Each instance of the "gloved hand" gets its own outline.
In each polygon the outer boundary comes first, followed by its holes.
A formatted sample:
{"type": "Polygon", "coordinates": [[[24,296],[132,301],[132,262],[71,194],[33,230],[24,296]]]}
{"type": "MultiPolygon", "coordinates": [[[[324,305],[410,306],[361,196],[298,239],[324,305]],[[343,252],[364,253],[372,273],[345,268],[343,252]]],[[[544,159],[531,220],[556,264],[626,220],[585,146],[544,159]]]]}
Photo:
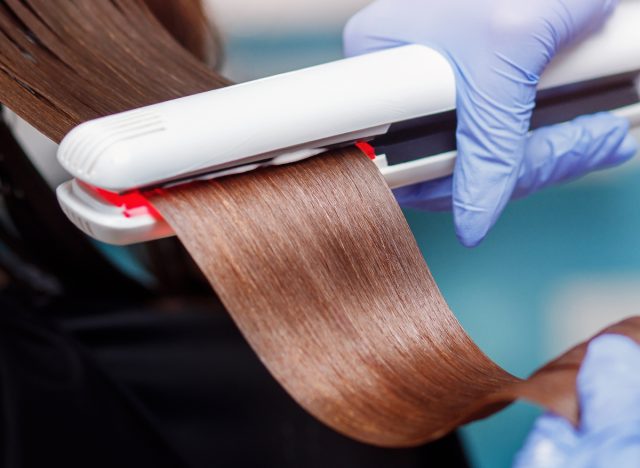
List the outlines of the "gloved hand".
{"type": "MultiPolygon", "coordinates": [[[[637,153],[636,141],[628,135],[628,121],[608,113],[602,113],[589,116],[580,117],[569,123],[540,129],[527,138],[523,158],[520,165],[515,186],[510,199],[522,198],[550,185],[573,180],[596,170],[612,167],[625,162],[637,153]]],[[[452,209],[454,176],[441,179],[393,191],[398,200],[404,207],[435,211],[447,211],[452,209]]],[[[481,179],[474,183],[483,184],[485,180],[481,179]]],[[[492,186],[486,186],[485,190],[492,190],[492,186]]]]}
{"type": "Polygon", "coordinates": [[[581,426],[576,429],[563,418],[548,414],[539,418],[524,448],[516,459],[515,468],[598,468],[602,467],[635,468],[640,467],[640,345],[628,338],[616,335],[604,335],[593,341],[590,345],[578,377],[578,390],[581,406],[581,426]]]}
{"type": "Polygon", "coordinates": [[[556,52],[580,36],[598,28],[613,10],[618,0],[377,0],[350,19],[344,33],[345,55],[350,56],[411,43],[423,44],[439,50],[451,63],[456,74],[458,121],[457,141],[459,156],[452,181],[446,180],[398,191],[397,196],[402,204],[428,209],[453,208],[457,235],[465,246],[474,246],[480,243],[512,197],[526,194],[552,183],[580,176],[592,170],[621,163],[636,154],[636,143],[627,134],[627,123],[623,120],[601,115],[579,119],[568,125],[560,125],[535,132],[531,138],[527,137],[539,79],[556,52]]]}

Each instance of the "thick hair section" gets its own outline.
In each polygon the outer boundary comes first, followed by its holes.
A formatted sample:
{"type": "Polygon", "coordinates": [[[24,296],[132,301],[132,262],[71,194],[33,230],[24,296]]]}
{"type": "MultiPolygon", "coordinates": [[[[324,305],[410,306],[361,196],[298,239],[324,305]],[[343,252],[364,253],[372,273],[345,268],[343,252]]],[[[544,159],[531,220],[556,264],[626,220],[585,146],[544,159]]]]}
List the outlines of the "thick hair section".
{"type": "MultiPolygon", "coordinates": [[[[223,86],[229,83],[210,71],[205,64],[183,48],[142,1],[132,0],[87,0],[67,1],[33,0],[29,1],[5,0],[0,6],[0,100],[47,136],[58,142],[76,124],[98,117],[223,86]]],[[[204,19],[193,25],[197,31],[204,19]]],[[[186,24],[180,31],[189,29],[186,24]]]]}
{"type": "MultiPolygon", "coordinates": [[[[367,157],[353,150],[335,152],[288,167],[277,167],[212,182],[180,187],[151,199],[172,224],[247,339],[274,376],[302,406],[336,430],[365,442],[391,447],[414,446],[440,437],[464,423],[493,413],[519,397],[535,402],[578,423],[579,413],[574,382],[587,346],[577,347],[524,382],[512,376],[488,359],[466,334],[447,305],[425,263],[403,215],[375,165],[367,157]]],[[[640,318],[608,330],[640,339],[640,318]]]]}
{"type": "Polygon", "coordinates": [[[207,20],[204,7],[200,0],[144,0],[148,7],[161,23],[182,46],[193,54],[199,59],[215,69],[219,63],[222,55],[221,50],[221,40],[217,31],[211,22],[207,20]]]}

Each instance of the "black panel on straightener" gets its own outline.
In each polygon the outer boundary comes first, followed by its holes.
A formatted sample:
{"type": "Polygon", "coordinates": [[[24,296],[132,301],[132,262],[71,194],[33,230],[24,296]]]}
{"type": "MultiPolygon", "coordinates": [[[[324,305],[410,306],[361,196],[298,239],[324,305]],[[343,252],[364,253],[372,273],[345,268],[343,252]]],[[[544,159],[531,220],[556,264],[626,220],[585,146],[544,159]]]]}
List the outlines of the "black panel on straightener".
{"type": "MultiPolygon", "coordinates": [[[[536,108],[533,115],[531,127],[533,129],[568,121],[582,115],[612,110],[640,102],[636,82],[637,72],[541,91],[538,95],[536,108]]],[[[457,123],[455,110],[438,114],[399,123],[392,125],[388,133],[376,138],[374,142],[377,152],[386,154],[389,165],[394,165],[455,150],[456,146],[455,132],[457,123]]]]}

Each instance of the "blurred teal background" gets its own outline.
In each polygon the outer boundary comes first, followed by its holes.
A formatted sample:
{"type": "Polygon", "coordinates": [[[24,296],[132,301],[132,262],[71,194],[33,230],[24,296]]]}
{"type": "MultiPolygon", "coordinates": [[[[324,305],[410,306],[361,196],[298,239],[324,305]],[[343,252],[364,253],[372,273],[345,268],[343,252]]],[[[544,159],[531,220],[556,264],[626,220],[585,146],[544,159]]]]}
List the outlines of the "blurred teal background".
{"type": "MultiPolygon", "coordinates": [[[[594,175],[579,182],[548,190],[529,199],[513,203],[482,246],[472,251],[461,247],[455,237],[450,214],[408,212],[407,217],[428,262],[447,300],[467,330],[486,353],[512,373],[525,377],[543,363],[608,323],[638,312],[635,308],[640,302],[640,222],[639,197],[640,165],[632,163],[623,168],[594,175]]],[[[268,24],[257,32],[254,26],[244,28],[222,23],[227,53],[225,72],[238,81],[255,78],[341,57],[340,22],[336,19],[336,25],[319,27],[316,23],[305,29],[292,19],[290,29],[283,25],[270,29],[268,24]]],[[[514,455],[522,444],[539,410],[526,404],[517,404],[498,415],[462,429],[473,465],[480,468],[500,468],[510,466],[514,455]]]]}
{"type": "MultiPolygon", "coordinates": [[[[457,245],[450,216],[408,212],[412,228],[437,281],[450,305],[466,329],[485,352],[512,373],[524,377],[579,339],[585,338],[606,324],[637,313],[636,305],[640,303],[640,246],[638,240],[640,213],[638,209],[640,168],[636,165],[617,171],[604,179],[596,176],[584,181],[549,190],[511,205],[484,244],[475,250],[468,250],[457,245]],[[579,337],[570,329],[573,322],[584,331],[579,337]],[[603,289],[599,299],[597,288],[603,289]]],[[[465,428],[463,433],[477,467],[508,467],[539,410],[524,404],[518,404],[499,415],[465,428]]]]}

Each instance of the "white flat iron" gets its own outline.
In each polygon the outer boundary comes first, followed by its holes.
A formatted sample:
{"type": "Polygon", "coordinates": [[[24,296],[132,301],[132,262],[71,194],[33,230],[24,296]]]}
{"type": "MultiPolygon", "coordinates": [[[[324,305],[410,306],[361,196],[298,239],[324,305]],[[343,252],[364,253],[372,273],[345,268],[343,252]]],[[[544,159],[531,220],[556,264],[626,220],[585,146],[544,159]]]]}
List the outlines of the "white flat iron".
{"type": "MultiPolygon", "coordinates": [[[[334,62],[137,109],[84,123],[71,131],[59,146],[58,161],[76,178],[57,189],[58,200],[71,221],[90,236],[107,243],[124,245],[172,236],[174,232],[145,199],[141,191],[249,171],[264,166],[290,163],[309,157],[318,157],[329,148],[357,143],[373,158],[392,189],[451,175],[455,160],[455,76],[446,58],[426,46],[411,45],[334,62]]],[[[610,110],[628,118],[634,126],[640,126],[640,101],[637,83],[640,67],[640,2],[623,2],[603,30],[558,56],[542,78],[533,128],[569,120],[579,115],[610,110]]]]}

